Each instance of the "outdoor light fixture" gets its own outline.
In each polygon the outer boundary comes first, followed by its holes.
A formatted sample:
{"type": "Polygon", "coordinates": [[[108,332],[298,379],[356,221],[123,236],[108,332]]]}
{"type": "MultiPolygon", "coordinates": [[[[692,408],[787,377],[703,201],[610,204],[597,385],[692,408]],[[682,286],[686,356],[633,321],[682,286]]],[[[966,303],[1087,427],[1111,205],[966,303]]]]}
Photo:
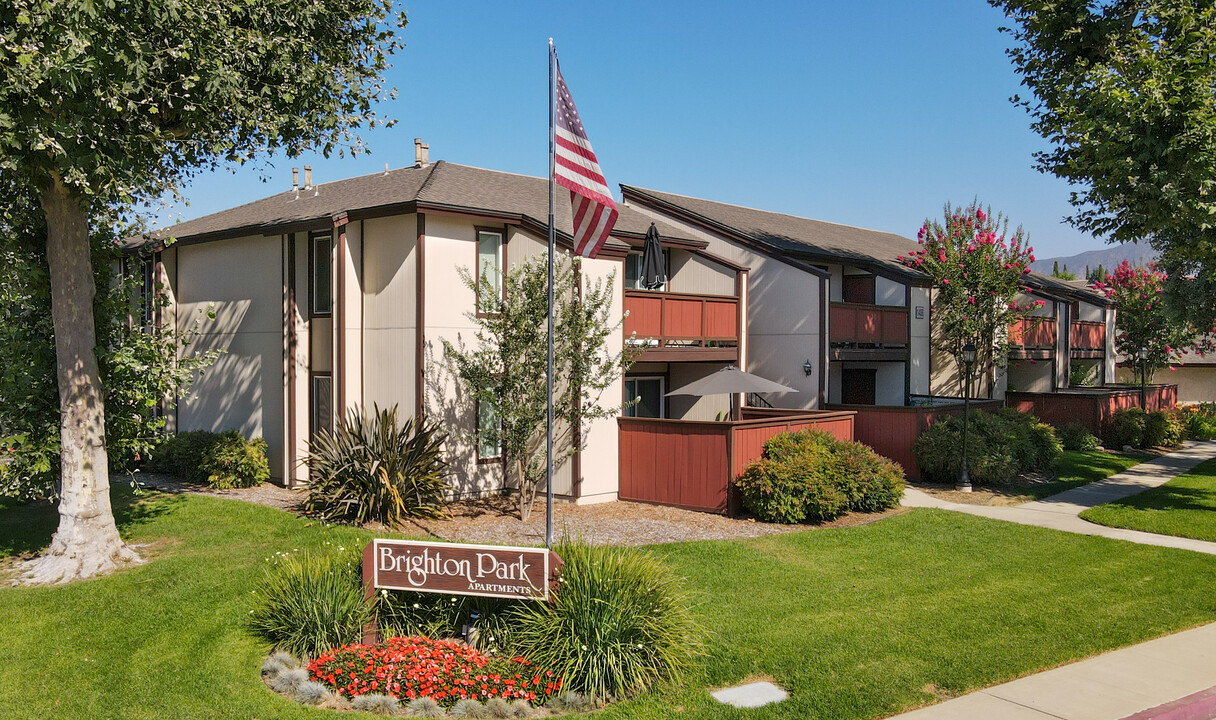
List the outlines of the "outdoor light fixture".
{"type": "Polygon", "coordinates": [[[961,356],[964,366],[964,415],[962,465],[961,474],[955,490],[963,492],[972,492],[968,469],[968,449],[969,411],[973,365],[977,358],[977,349],[973,342],[968,342],[961,350],[961,356]]]}
{"type": "Polygon", "coordinates": [[[813,372],[813,364],[809,358],[803,362],[802,368],[806,376],[810,376],[813,372]]]}

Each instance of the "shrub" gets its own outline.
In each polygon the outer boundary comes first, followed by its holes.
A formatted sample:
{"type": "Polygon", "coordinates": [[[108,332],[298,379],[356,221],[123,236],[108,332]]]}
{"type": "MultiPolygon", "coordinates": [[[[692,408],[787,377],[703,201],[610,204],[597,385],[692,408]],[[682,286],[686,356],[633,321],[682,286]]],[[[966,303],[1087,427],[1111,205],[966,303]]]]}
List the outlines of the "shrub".
{"type": "Polygon", "coordinates": [[[319,555],[306,552],[280,559],[266,574],[257,590],[258,603],[250,615],[250,623],[254,630],[283,650],[306,656],[314,656],[328,649],[357,641],[373,610],[373,604],[365,599],[361,584],[361,557],[356,553],[334,553],[319,555]]]}
{"type": "Polygon", "coordinates": [[[492,659],[464,645],[451,641],[414,637],[395,637],[375,645],[350,644],[319,655],[307,666],[311,677],[342,695],[352,698],[378,693],[382,693],[410,701],[426,698],[446,708],[464,699],[521,699],[539,704],[560,688],[562,680],[551,670],[542,670],[522,658],[492,659]]]}
{"type": "Polygon", "coordinates": [[[310,680],[300,684],[293,697],[299,702],[306,705],[316,705],[322,702],[330,693],[329,689],[321,684],[310,680]]]}
{"type": "Polygon", "coordinates": [[[478,616],[475,649],[493,654],[513,653],[513,627],[508,616],[509,610],[520,602],[507,599],[470,596],[453,596],[405,591],[388,591],[382,593],[377,606],[378,623],[383,637],[401,636],[444,637],[458,637],[465,622],[475,612],[478,616]]]}
{"type": "Polygon", "coordinates": [[[734,483],[746,508],[763,521],[788,523],[830,520],[850,510],[872,512],[894,506],[902,493],[904,475],[898,465],[860,444],[840,441],[824,431],[803,430],[776,435],[765,442],[762,458],[750,465],[734,483]]]}
{"type": "Polygon", "coordinates": [[[206,476],[206,481],[210,486],[221,489],[252,487],[260,485],[271,477],[266,453],[267,445],[263,438],[255,438],[248,441],[233,429],[217,435],[208,451],[203,455],[200,465],[200,472],[206,476]]]}
{"type": "Polygon", "coordinates": [[[310,485],[305,507],[308,512],[325,520],[378,521],[390,526],[399,525],[406,517],[437,517],[443,514],[442,507],[448,487],[448,466],[441,449],[446,437],[437,423],[417,422],[412,418],[400,424],[395,405],[387,410],[375,406],[371,418],[354,408],[335,432],[322,431],[312,443],[307,460],[310,470],[310,485]]]}
{"type": "Polygon", "coordinates": [[[1185,423],[1186,431],[1188,437],[1201,440],[1209,440],[1216,439],[1216,403],[1201,403],[1201,404],[1184,407],[1180,411],[1185,423]]]}
{"type": "Polygon", "coordinates": [[[1159,446],[1178,447],[1186,438],[1186,427],[1182,420],[1176,412],[1156,411],[1146,415],[1141,443],[1145,447],[1155,447],[1159,446]]]}
{"type": "Polygon", "coordinates": [[[1126,446],[1138,447],[1142,445],[1146,421],[1146,414],[1141,408],[1127,408],[1115,412],[1107,423],[1106,436],[1110,443],[1116,449],[1121,449],[1126,446]]]}
{"type": "MultiPolygon", "coordinates": [[[[1026,472],[1048,470],[1064,449],[1053,428],[1031,415],[1007,409],[994,412],[975,411],[971,414],[967,440],[968,472],[972,483],[984,485],[1003,485],[1026,472]]],[[[960,478],[962,466],[963,417],[952,417],[936,423],[918,437],[914,447],[914,454],[923,476],[931,482],[954,483],[960,478]]]]}
{"type": "Polygon", "coordinates": [[[566,687],[597,700],[623,698],[645,690],[657,681],[680,676],[700,652],[699,632],[678,581],[657,559],[640,550],[618,547],[595,547],[565,539],[554,549],[563,560],[560,583],[550,603],[521,603],[512,612],[519,653],[561,676],[566,687]]]}
{"type": "Polygon", "coordinates": [[[480,719],[489,718],[489,712],[486,707],[476,700],[468,699],[461,699],[450,709],[450,716],[457,718],[480,719]]]}
{"type": "Polygon", "coordinates": [[[283,668],[276,674],[270,678],[270,682],[271,686],[275,691],[285,695],[292,696],[309,680],[308,672],[302,668],[297,667],[295,668],[283,668]]]}
{"type": "Polygon", "coordinates": [[[1072,451],[1087,451],[1099,449],[1101,441],[1084,426],[1075,422],[1069,422],[1056,427],[1056,431],[1064,449],[1072,451]]]}
{"type": "Polygon", "coordinates": [[[257,486],[269,479],[269,467],[266,455],[267,445],[262,438],[247,440],[235,430],[228,430],[222,433],[203,431],[187,431],[176,433],[168,438],[155,449],[147,466],[152,471],[170,473],[190,482],[205,484],[222,489],[257,486]]]}

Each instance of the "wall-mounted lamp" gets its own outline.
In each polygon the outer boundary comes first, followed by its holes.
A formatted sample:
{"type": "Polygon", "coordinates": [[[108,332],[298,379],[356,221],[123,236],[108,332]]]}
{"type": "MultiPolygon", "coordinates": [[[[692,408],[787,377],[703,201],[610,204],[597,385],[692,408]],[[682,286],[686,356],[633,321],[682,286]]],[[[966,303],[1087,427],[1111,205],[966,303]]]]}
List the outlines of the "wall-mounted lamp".
{"type": "Polygon", "coordinates": [[[812,375],[814,368],[812,363],[810,359],[808,359],[803,363],[802,368],[805,375],[808,376],[812,375]]]}

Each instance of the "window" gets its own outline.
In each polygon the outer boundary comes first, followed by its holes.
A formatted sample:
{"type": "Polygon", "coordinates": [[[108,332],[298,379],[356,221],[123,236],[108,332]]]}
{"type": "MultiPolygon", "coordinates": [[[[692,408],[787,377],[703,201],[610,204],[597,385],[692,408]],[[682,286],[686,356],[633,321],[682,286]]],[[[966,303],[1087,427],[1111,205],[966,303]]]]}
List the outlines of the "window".
{"type": "Polygon", "coordinates": [[[151,259],[140,260],[141,279],[140,290],[141,316],[142,326],[146,328],[151,327],[155,318],[155,310],[157,298],[155,283],[155,260],[151,259]]]}
{"type": "Polygon", "coordinates": [[[625,417],[654,418],[664,418],[663,407],[664,385],[664,378],[660,376],[646,377],[635,376],[625,378],[625,403],[635,402],[625,408],[625,417]]]}
{"type": "Polygon", "coordinates": [[[503,231],[477,230],[477,261],[478,283],[479,290],[477,302],[478,313],[484,313],[494,312],[496,305],[496,298],[501,298],[502,288],[502,263],[503,231]],[[482,278],[488,283],[492,293],[491,297],[482,298],[480,292],[482,278]]]}
{"type": "Polygon", "coordinates": [[[332,253],[333,245],[332,234],[312,236],[311,274],[312,278],[312,315],[327,315],[331,313],[332,299],[332,253]]]}
{"type": "MultiPolygon", "coordinates": [[[[627,256],[625,262],[625,289],[644,290],[641,282],[643,261],[644,256],[642,252],[630,252],[627,256]]],[[[668,281],[660,290],[667,290],[672,268],[670,252],[667,248],[663,250],[668,277],[668,281]]]]}
{"type": "Polygon", "coordinates": [[[491,402],[477,401],[477,452],[479,460],[498,459],[502,458],[502,451],[500,435],[501,429],[501,422],[496,406],[491,402]]]}
{"type": "Polygon", "coordinates": [[[312,385],[311,412],[311,432],[314,436],[322,430],[331,430],[333,426],[333,383],[332,376],[328,374],[317,374],[313,376],[312,385]]]}
{"type": "Polygon", "coordinates": [[[844,303],[876,304],[876,283],[874,275],[844,275],[842,281],[842,297],[844,303]]]}

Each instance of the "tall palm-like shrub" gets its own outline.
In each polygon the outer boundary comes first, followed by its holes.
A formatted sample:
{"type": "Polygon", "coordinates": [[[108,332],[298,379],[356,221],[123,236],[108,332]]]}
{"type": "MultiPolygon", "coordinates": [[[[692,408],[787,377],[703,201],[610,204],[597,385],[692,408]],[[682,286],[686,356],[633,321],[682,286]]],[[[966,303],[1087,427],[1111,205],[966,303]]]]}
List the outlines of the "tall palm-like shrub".
{"type": "Polygon", "coordinates": [[[385,409],[374,406],[370,417],[358,408],[352,409],[334,432],[322,430],[312,442],[306,461],[310,469],[310,485],[305,507],[307,512],[325,520],[343,520],[357,522],[378,521],[390,526],[397,525],[406,517],[438,517],[444,514],[443,505],[448,488],[448,465],[442,447],[447,437],[437,423],[420,422],[412,418],[398,422],[398,409],[395,405],[385,409]]]}

